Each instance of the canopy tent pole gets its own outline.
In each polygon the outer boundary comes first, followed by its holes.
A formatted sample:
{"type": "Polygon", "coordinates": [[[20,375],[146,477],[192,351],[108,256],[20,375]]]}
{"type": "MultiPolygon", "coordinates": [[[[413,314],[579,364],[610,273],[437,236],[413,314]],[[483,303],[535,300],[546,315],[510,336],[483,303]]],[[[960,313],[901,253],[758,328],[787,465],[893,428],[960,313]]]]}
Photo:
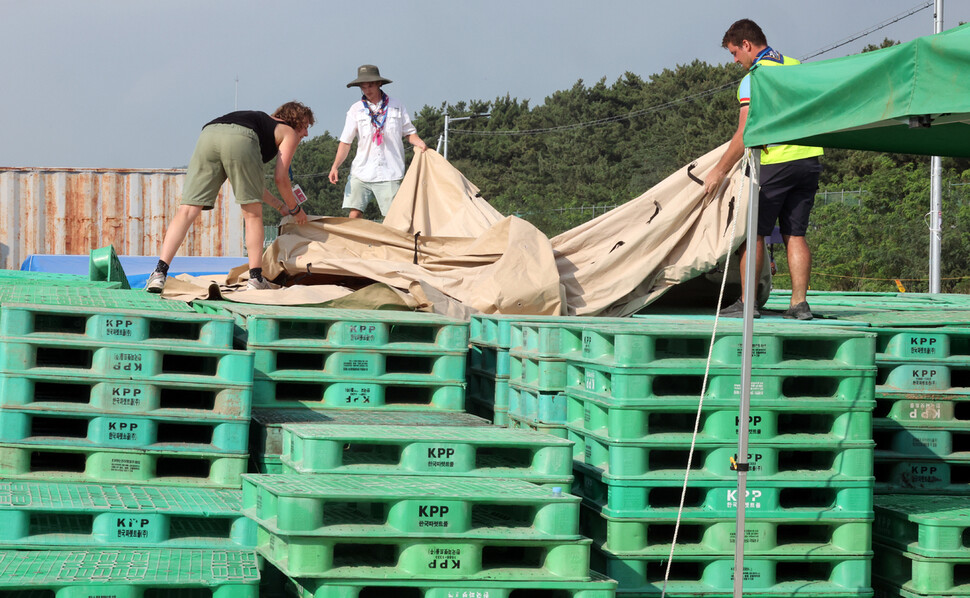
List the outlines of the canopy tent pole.
{"type": "MultiPolygon", "coordinates": [[[[929,223],[930,232],[929,263],[929,293],[941,293],[941,245],[942,223],[942,174],[941,157],[932,155],[930,167],[931,183],[929,223]]],[[[943,31],[943,0],[935,0],[934,13],[934,35],[943,31]]]]}
{"type": "Polygon", "coordinates": [[[745,510],[747,494],[746,483],[748,467],[748,443],[752,358],[753,323],[758,281],[756,270],[758,206],[760,183],[761,151],[749,149],[751,153],[747,226],[746,235],[746,257],[744,266],[743,323],[740,402],[738,420],[738,449],[736,459],[736,467],[738,475],[736,506],[735,558],[734,569],[734,598],[741,598],[744,575],[744,552],[745,510]]]}

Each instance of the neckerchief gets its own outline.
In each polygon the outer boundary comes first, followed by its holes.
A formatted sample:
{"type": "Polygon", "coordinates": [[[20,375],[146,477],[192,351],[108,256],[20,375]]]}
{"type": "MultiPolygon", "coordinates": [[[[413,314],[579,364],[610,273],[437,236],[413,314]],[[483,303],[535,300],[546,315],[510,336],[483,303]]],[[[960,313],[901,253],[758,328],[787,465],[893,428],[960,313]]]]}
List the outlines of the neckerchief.
{"type": "Polygon", "coordinates": [[[383,132],[386,121],[387,115],[388,96],[381,90],[381,101],[377,113],[372,109],[365,95],[362,95],[362,103],[369,113],[371,122],[374,128],[374,131],[372,139],[376,145],[381,145],[383,140],[383,132]]]}

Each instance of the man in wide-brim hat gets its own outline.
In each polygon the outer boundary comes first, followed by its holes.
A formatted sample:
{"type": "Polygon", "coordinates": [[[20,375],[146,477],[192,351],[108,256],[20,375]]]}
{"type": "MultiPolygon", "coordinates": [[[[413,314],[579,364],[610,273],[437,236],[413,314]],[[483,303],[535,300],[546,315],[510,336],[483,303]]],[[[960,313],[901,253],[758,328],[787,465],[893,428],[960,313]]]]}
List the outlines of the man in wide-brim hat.
{"type": "Polygon", "coordinates": [[[382,85],[392,83],[389,79],[383,77],[376,65],[361,65],[357,71],[357,77],[347,84],[348,88],[358,85],[362,93],[361,99],[353,104],[347,112],[334,161],[329,173],[329,181],[335,185],[339,179],[338,169],[349,154],[351,144],[356,136],[358,143],[357,152],[351,166],[350,175],[345,188],[342,208],[348,208],[350,218],[362,217],[364,209],[372,199],[376,200],[382,215],[386,214],[404,176],[404,148],[402,139],[405,135],[414,148],[424,151],[428,148],[419,136],[404,105],[395,99],[390,97],[381,89],[382,85]]]}

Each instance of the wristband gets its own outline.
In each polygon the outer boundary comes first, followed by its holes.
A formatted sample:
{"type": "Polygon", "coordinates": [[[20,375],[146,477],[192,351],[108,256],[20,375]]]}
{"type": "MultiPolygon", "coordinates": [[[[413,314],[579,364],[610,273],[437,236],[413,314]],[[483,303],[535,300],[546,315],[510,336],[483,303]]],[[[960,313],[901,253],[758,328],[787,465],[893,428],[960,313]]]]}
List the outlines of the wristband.
{"type": "Polygon", "coordinates": [[[302,206],[298,203],[297,205],[294,209],[290,210],[288,209],[289,216],[290,215],[294,215],[298,213],[298,212],[302,210],[302,206]]]}

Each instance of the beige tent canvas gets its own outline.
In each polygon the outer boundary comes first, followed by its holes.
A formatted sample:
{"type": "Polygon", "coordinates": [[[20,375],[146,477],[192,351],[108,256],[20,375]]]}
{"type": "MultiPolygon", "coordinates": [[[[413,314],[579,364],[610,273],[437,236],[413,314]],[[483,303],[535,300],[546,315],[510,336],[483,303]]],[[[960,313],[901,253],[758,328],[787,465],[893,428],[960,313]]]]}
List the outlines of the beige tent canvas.
{"type": "MultiPolygon", "coordinates": [[[[626,316],[636,312],[679,284],[705,274],[723,265],[726,257],[739,246],[745,237],[745,219],[734,222],[735,213],[745,214],[747,209],[747,180],[736,165],[719,194],[713,198],[704,195],[703,180],[724,153],[723,145],[680,169],[642,195],[599,217],[553,238],[552,242],[569,314],[582,315],[626,316]]],[[[729,273],[735,282],[740,278],[738,268],[731,268],[729,273]]]]}
{"type": "MultiPolygon", "coordinates": [[[[302,226],[285,219],[279,236],[263,255],[264,275],[288,287],[280,293],[280,303],[292,304],[294,300],[321,305],[377,283],[398,291],[401,306],[466,316],[470,313],[627,315],[646,305],[674,286],[712,270],[744,239],[744,220],[731,227],[734,210],[745,206],[737,167],[717,198],[704,197],[700,182],[716,162],[724,148],[719,148],[681,169],[639,197],[610,212],[551,240],[528,222],[516,217],[503,217],[458,170],[432,150],[415,155],[384,223],[348,218],[312,217],[302,226]]],[[[224,288],[226,299],[275,304],[273,291],[250,292],[224,288]]],[[[361,294],[359,307],[367,307],[371,297],[387,297],[383,293],[361,294]]],[[[180,298],[189,294],[185,286],[179,286],[180,298]]],[[[211,297],[211,287],[199,290],[211,297]]]]}

